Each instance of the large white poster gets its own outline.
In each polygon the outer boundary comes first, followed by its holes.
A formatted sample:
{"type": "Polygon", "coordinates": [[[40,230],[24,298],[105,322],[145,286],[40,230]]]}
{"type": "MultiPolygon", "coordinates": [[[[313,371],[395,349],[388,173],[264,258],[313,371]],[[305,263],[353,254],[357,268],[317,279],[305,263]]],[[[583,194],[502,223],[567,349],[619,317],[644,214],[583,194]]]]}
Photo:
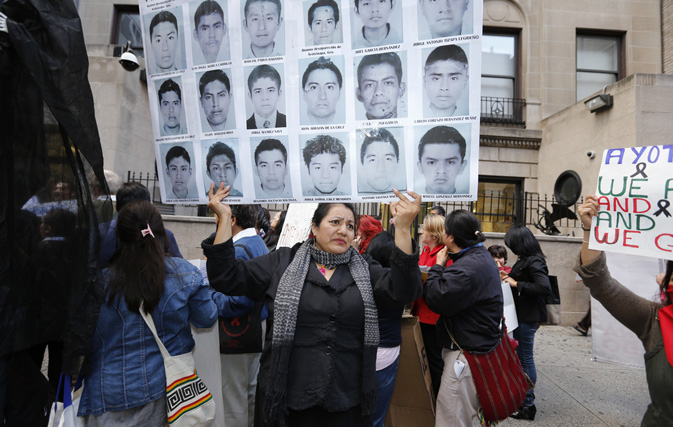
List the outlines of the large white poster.
{"type": "Polygon", "coordinates": [[[599,211],[592,221],[589,247],[593,249],[658,258],[673,259],[673,207],[671,207],[671,197],[673,193],[673,178],[671,173],[673,164],[673,145],[652,146],[608,149],[604,151],[596,192],[598,197],[599,211]]]}
{"type": "Polygon", "coordinates": [[[378,0],[318,0],[296,1],[268,0],[165,0],[140,2],[157,166],[163,203],[206,203],[210,183],[231,185],[230,200],[243,203],[395,200],[392,188],[414,190],[428,200],[476,200],[478,173],[482,16],[483,0],[378,0]]]}

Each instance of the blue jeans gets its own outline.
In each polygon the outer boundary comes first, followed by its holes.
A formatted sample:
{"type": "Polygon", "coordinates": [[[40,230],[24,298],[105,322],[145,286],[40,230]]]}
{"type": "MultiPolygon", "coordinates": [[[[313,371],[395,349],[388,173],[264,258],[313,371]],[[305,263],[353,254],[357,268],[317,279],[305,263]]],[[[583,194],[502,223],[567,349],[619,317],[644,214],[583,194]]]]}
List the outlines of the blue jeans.
{"type": "MultiPolygon", "coordinates": [[[[513,331],[514,338],[520,342],[516,350],[524,371],[535,385],[537,377],[534,359],[534,340],[535,334],[539,327],[539,322],[520,322],[518,328],[513,331]]],[[[522,406],[530,406],[534,404],[535,395],[533,388],[527,392],[527,394],[522,406]]]]}
{"type": "Polygon", "coordinates": [[[388,408],[391,400],[395,385],[395,381],[399,363],[399,355],[396,360],[389,366],[381,370],[376,372],[377,383],[378,387],[377,405],[373,415],[374,420],[373,427],[383,427],[388,408]]]}

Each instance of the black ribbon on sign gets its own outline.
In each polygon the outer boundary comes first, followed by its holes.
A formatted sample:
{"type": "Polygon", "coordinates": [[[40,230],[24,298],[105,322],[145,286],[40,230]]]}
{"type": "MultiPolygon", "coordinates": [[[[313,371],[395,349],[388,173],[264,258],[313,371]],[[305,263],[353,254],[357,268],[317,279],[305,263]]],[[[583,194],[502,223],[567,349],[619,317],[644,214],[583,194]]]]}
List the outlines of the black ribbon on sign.
{"type": "Polygon", "coordinates": [[[667,208],[670,206],[670,201],[666,199],[662,199],[658,201],[658,204],[659,210],[653,214],[656,217],[663,213],[666,217],[671,217],[671,213],[669,213],[667,208]]]}
{"type": "Polygon", "coordinates": [[[648,178],[647,174],[644,172],[646,168],[646,163],[642,162],[636,165],[636,172],[629,177],[633,178],[638,175],[640,175],[644,178],[648,178]]]}

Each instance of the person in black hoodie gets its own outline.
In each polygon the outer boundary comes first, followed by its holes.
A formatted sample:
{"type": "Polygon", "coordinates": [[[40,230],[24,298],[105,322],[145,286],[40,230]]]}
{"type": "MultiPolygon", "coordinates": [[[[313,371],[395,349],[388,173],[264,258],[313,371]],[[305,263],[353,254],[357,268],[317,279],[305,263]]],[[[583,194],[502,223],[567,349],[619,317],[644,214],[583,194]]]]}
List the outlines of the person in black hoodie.
{"type": "MultiPolygon", "coordinates": [[[[545,257],[538,242],[531,231],[524,226],[513,226],[505,235],[505,243],[518,258],[510,273],[500,271],[501,278],[509,284],[512,288],[519,326],[513,332],[514,338],[519,341],[517,352],[523,368],[534,384],[537,377],[533,354],[535,334],[541,323],[547,321],[547,311],[545,297],[551,293],[551,289],[545,257]]],[[[511,415],[511,418],[533,420],[536,413],[534,389],[530,389],[527,394],[522,406],[518,411],[511,415]]]]}

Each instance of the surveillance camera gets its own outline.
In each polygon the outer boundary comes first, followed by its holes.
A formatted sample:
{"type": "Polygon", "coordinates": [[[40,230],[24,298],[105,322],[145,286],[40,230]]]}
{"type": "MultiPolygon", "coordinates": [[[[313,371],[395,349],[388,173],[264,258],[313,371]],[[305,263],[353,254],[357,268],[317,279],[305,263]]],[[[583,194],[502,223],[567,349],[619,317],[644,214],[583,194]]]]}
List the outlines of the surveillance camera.
{"type": "Polygon", "coordinates": [[[586,156],[590,159],[594,159],[596,155],[596,152],[592,150],[590,150],[586,152],[586,156]]]}
{"type": "Polygon", "coordinates": [[[126,71],[134,71],[139,68],[140,65],[136,56],[136,55],[131,52],[127,51],[122,54],[119,62],[126,71]]]}

